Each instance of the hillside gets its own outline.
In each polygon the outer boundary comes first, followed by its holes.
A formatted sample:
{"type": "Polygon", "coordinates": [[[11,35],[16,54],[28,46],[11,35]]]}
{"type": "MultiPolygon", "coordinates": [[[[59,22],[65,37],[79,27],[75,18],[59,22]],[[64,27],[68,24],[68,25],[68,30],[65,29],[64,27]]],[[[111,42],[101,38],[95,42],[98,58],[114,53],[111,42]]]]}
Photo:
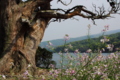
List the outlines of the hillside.
{"type": "MultiPolygon", "coordinates": [[[[104,47],[105,51],[103,52],[115,52],[117,47],[119,50],[120,48],[120,32],[118,33],[117,33],[105,36],[107,37],[107,39],[111,40],[105,43],[100,42],[101,39],[103,39],[103,36],[97,37],[99,38],[94,38],[83,40],[72,42],[71,42],[66,45],[72,44],[71,45],[74,47],[70,48],[67,46],[65,47],[68,48],[69,52],[74,52],[74,50],[78,49],[82,52],[86,52],[86,50],[91,49],[95,52],[97,52],[98,49],[102,50],[104,47]],[[113,44],[114,46],[113,51],[109,51],[107,48],[108,43],[109,44],[113,44]]],[[[63,50],[64,47],[63,46],[59,46],[55,48],[55,52],[59,52],[59,51],[63,50]]]]}
{"type": "MultiPolygon", "coordinates": [[[[55,39],[57,40],[52,40],[50,41],[54,46],[55,47],[59,46],[64,44],[64,40],[62,39],[55,39]]],[[[71,39],[67,41],[67,43],[76,41],[88,39],[88,36],[87,35],[85,36],[74,38],[69,38],[71,39]]],[[[107,35],[113,34],[119,32],[120,32],[120,29],[116,30],[108,31],[104,34],[107,35]]],[[[96,38],[102,35],[102,33],[97,34],[91,35],[90,34],[90,38],[96,38]]],[[[40,46],[46,48],[46,45],[48,45],[47,41],[43,41],[45,42],[41,42],[40,46]]]]}

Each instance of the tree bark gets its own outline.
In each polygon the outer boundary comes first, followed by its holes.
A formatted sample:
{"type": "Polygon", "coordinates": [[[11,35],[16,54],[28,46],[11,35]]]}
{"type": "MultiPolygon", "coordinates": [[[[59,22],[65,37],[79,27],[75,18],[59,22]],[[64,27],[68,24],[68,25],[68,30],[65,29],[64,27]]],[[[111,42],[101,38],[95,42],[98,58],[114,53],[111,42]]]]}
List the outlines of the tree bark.
{"type": "MultiPolygon", "coordinates": [[[[32,70],[36,70],[35,57],[36,51],[43,37],[45,29],[48,23],[49,19],[45,18],[42,18],[36,19],[40,22],[38,23],[34,23],[33,26],[31,26],[27,23],[26,22],[22,22],[21,18],[23,14],[22,10],[24,9],[19,5],[15,3],[17,2],[14,0],[0,0],[0,59],[0,74],[11,74],[11,72],[18,73],[24,73],[24,72],[27,68],[28,64],[30,64],[32,68],[32,70]]],[[[27,10],[26,11],[27,13],[27,10]]],[[[28,11],[29,13],[29,10],[28,11]]]]}

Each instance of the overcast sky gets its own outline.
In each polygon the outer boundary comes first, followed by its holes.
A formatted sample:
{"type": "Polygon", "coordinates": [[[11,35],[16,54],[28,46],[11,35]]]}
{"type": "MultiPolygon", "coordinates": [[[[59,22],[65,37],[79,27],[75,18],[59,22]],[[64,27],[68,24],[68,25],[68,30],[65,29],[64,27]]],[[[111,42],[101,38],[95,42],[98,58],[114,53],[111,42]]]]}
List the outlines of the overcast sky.
{"type": "MultiPolygon", "coordinates": [[[[95,20],[96,24],[97,25],[93,25],[92,21],[87,19],[82,18],[79,16],[74,18],[80,19],[78,20],[80,21],[68,19],[64,21],[59,22],[61,23],[57,22],[54,22],[50,23],[46,30],[42,41],[47,41],[56,39],[60,39],[64,37],[65,34],[67,34],[72,38],[78,37],[82,36],[87,35],[88,27],[87,27],[89,23],[91,25],[91,29],[90,34],[94,34],[99,33],[103,30],[105,25],[109,25],[109,27],[110,25],[109,30],[113,30],[120,29],[120,15],[112,15],[116,18],[111,18],[103,20],[95,20]]],[[[53,0],[51,3],[52,6],[50,7],[55,8],[59,8],[68,9],[76,5],[83,5],[87,7],[87,9],[92,11],[93,10],[92,3],[98,5],[96,6],[100,6],[104,5],[106,10],[108,10],[110,7],[108,3],[107,4],[106,0],[73,0],[71,4],[69,6],[65,6],[60,3],[57,3],[57,0],[53,0]]],[[[68,0],[62,0],[66,2],[66,3],[70,1],[68,0]]]]}

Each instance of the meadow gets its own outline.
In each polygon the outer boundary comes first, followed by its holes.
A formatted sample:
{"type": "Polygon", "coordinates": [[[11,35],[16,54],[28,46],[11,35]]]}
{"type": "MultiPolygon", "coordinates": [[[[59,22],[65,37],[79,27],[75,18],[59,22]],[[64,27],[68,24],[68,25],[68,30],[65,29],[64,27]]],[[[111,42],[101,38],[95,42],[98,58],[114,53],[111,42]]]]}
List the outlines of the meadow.
{"type": "MultiPolygon", "coordinates": [[[[98,49],[98,52],[96,53],[92,53],[94,52],[90,49],[87,49],[86,52],[81,55],[79,49],[75,49],[74,54],[76,56],[72,56],[69,52],[69,51],[66,46],[66,41],[70,39],[68,33],[64,38],[65,43],[64,45],[64,49],[62,50],[58,53],[61,57],[60,63],[60,68],[56,68],[54,64],[50,64],[49,67],[49,69],[43,69],[39,68],[40,71],[42,72],[35,76],[32,76],[30,73],[30,69],[31,65],[29,63],[28,68],[21,76],[21,77],[15,76],[15,74],[12,74],[14,75],[10,77],[13,79],[9,79],[9,77],[5,75],[0,75],[0,79],[18,80],[22,80],[19,78],[23,77],[21,78],[24,80],[120,80],[120,53],[118,48],[116,48],[116,52],[112,53],[108,54],[110,55],[104,56],[102,55],[102,51],[104,51],[104,48],[106,48],[111,51],[114,47],[113,44],[106,44],[107,46],[103,48],[102,49],[98,49]],[[67,56],[64,56],[64,53],[65,51],[67,56]]],[[[107,39],[103,34],[103,38],[104,39],[100,40],[102,45],[103,44],[111,40],[107,39]]],[[[53,49],[52,45],[54,45],[50,42],[48,42],[48,46],[52,46],[51,47],[49,47],[53,49]]],[[[72,48],[72,45],[70,45],[68,46],[72,48]]],[[[105,30],[107,30],[107,27],[105,27],[105,30]]]]}

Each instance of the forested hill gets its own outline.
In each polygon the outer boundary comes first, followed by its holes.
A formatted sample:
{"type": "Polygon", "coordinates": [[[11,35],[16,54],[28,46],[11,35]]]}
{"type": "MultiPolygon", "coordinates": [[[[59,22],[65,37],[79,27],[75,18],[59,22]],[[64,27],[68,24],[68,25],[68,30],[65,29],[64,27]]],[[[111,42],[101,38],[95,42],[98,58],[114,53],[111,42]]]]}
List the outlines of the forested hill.
{"type": "MultiPolygon", "coordinates": [[[[103,44],[103,43],[99,41],[104,38],[102,37],[104,36],[101,36],[97,38],[95,38],[83,40],[73,42],[67,43],[66,48],[68,48],[69,52],[73,52],[77,49],[78,49],[82,52],[86,52],[86,50],[91,49],[94,51],[98,51],[96,50],[101,49],[102,51],[102,48],[105,48],[105,51],[103,52],[110,52],[107,48],[107,44],[113,44],[114,46],[112,53],[113,52],[117,49],[116,48],[120,49],[120,32],[118,33],[117,33],[105,36],[108,37],[106,38],[110,40],[110,41],[103,44]],[[70,48],[67,46],[70,45],[70,44],[74,47],[70,48]]],[[[59,52],[59,51],[63,50],[63,46],[59,46],[55,48],[55,52],[59,52]]]]}
{"type": "MultiPolygon", "coordinates": [[[[52,40],[50,41],[54,46],[55,47],[59,46],[64,44],[64,40],[62,39],[55,39],[57,40],[52,40]]],[[[76,41],[88,39],[88,36],[87,35],[85,36],[74,38],[69,38],[71,39],[67,41],[67,43],[76,41]]],[[[113,34],[119,32],[120,32],[120,29],[116,30],[114,30],[105,32],[105,35],[108,35],[113,34]]],[[[102,33],[97,34],[91,35],[90,34],[90,38],[96,38],[102,35],[102,33]]],[[[46,48],[46,45],[48,45],[48,42],[46,41],[42,42],[41,42],[40,46],[46,48]]]]}

